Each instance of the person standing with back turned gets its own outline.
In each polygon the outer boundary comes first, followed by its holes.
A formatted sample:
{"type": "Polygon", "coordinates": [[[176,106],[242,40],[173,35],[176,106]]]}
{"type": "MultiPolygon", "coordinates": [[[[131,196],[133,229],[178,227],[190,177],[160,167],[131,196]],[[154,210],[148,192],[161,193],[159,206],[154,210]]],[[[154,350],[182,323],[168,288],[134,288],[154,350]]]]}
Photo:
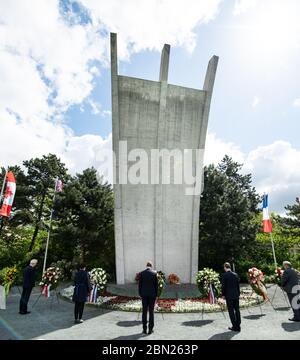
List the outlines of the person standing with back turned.
{"type": "Polygon", "coordinates": [[[142,312],[143,333],[147,335],[147,314],[149,310],[149,329],[148,334],[151,334],[153,332],[154,324],[154,309],[156,300],[158,293],[158,282],[157,273],[152,268],[152,263],[149,261],[146,266],[147,266],[145,270],[140,273],[139,286],[139,295],[141,296],[142,300],[143,314],[142,312]]]}
{"type": "Polygon", "coordinates": [[[222,285],[222,294],[225,298],[230,318],[233,326],[228,329],[236,332],[241,332],[241,317],[239,307],[240,288],[239,283],[239,278],[237,274],[231,271],[231,266],[227,261],[224,265],[224,269],[225,273],[223,274],[221,279],[222,285]]]}
{"type": "Polygon", "coordinates": [[[82,318],[85,302],[87,301],[89,292],[91,287],[88,272],[86,271],[86,267],[83,263],[79,267],[79,271],[77,272],[75,276],[74,285],[73,302],[75,302],[74,314],[75,320],[75,324],[83,322],[82,318]]]}
{"type": "Polygon", "coordinates": [[[30,296],[33,288],[34,288],[35,284],[35,268],[38,262],[36,259],[32,259],[29,265],[24,269],[23,282],[23,290],[21,296],[19,308],[19,314],[24,315],[31,313],[29,312],[31,311],[27,311],[27,307],[30,296]]]}
{"type": "Polygon", "coordinates": [[[300,322],[300,304],[298,300],[297,301],[299,294],[299,281],[298,274],[292,267],[291,263],[287,261],[283,261],[283,266],[285,270],[282,277],[281,284],[285,292],[286,292],[292,308],[293,310],[294,316],[288,320],[291,320],[289,321],[300,322]]]}

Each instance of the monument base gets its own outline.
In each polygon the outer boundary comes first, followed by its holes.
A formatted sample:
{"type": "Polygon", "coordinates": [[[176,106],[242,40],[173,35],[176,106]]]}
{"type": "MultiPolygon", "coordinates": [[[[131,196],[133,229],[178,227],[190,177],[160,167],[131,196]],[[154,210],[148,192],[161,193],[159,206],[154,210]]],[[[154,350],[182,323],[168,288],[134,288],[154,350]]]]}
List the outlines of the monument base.
{"type": "MultiPolygon", "coordinates": [[[[179,299],[200,298],[200,293],[198,287],[194,284],[183,284],[173,285],[167,284],[164,289],[159,299],[179,299]]],[[[119,296],[134,297],[139,297],[138,290],[138,284],[134,283],[130,284],[121,285],[117,284],[109,284],[107,287],[107,292],[111,294],[119,296]]]]}

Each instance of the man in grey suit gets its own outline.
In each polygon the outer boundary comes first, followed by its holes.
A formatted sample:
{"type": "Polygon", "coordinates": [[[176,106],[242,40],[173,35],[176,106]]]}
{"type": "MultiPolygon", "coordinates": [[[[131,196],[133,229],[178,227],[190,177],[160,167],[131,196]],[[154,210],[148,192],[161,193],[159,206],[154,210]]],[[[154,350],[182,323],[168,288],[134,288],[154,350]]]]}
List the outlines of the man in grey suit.
{"type": "Polygon", "coordinates": [[[158,282],[157,273],[152,268],[152,263],[149,261],[146,266],[147,266],[145,270],[140,273],[139,286],[139,295],[141,296],[142,300],[143,311],[142,315],[143,331],[144,334],[147,334],[147,314],[149,310],[149,329],[148,334],[151,334],[153,332],[154,322],[154,309],[156,300],[158,293],[158,282]]]}
{"type": "Polygon", "coordinates": [[[282,277],[281,282],[282,287],[287,294],[288,297],[294,314],[293,318],[289,319],[291,321],[300,322],[300,300],[299,293],[300,295],[299,280],[299,276],[297,272],[293,269],[291,263],[287,261],[283,261],[283,266],[285,270],[282,277]]]}

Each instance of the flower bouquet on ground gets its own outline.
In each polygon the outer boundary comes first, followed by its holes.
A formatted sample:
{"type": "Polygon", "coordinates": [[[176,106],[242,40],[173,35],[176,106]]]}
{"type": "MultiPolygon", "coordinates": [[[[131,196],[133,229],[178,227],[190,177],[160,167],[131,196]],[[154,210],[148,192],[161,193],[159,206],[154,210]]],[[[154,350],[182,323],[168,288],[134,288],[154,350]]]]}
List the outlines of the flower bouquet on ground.
{"type": "Polygon", "coordinates": [[[207,298],[211,298],[209,297],[213,295],[216,298],[220,296],[221,290],[221,285],[219,277],[219,274],[212,269],[208,268],[204,268],[203,270],[197,272],[196,281],[197,284],[202,297],[207,298]]]}
{"type": "Polygon", "coordinates": [[[4,292],[6,297],[8,295],[10,290],[12,286],[15,282],[18,274],[16,266],[12,266],[14,267],[8,267],[4,268],[1,272],[0,280],[0,284],[4,287],[4,292]]]}
{"type": "Polygon", "coordinates": [[[40,283],[42,293],[45,297],[49,298],[50,296],[50,291],[54,289],[58,286],[59,282],[62,278],[62,273],[59,267],[50,267],[45,270],[45,271],[42,277],[42,281],[40,283]]]}
{"type": "MultiPolygon", "coordinates": [[[[92,292],[97,293],[98,290],[100,294],[102,293],[105,291],[108,280],[106,271],[103,269],[102,268],[95,268],[91,270],[89,274],[90,275],[91,284],[93,286],[92,292]]],[[[96,297],[97,299],[97,294],[96,295],[94,295],[94,298],[96,297]]],[[[91,299],[92,301],[93,299],[91,299]]],[[[96,299],[94,299],[96,301],[96,299]]]]}
{"type": "Polygon", "coordinates": [[[264,282],[264,275],[262,271],[254,267],[248,270],[248,272],[250,280],[250,285],[255,293],[263,297],[266,302],[268,299],[267,291],[264,282]]]}
{"type": "Polygon", "coordinates": [[[164,273],[165,272],[159,271],[157,272],[158,282],[158,297],[160,297],[164,288],[166,284],[166,277],[164,273]]]}
{"type": "Polygon", "coordinates": [[[168,276],[168,280],[171,285],[176,285],[180,284],[180,278],[175,274],[173,273],[168,276]]]}

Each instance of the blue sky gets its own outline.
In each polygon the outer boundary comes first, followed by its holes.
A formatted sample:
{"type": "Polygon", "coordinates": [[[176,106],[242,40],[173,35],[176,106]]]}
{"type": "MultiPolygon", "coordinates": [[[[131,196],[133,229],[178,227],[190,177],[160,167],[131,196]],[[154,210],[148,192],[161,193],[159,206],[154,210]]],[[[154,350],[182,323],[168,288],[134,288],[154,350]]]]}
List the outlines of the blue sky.
{"type": "Polygon", "coordinates": [[[0,80],[3,85],[0,91],[0,133],[10,134],[0,144],[0,165],[21,164],[24,159],[50,152],[55,153],[62,158],[73,173],[94,165],[100,173],[104,171],[99,164],[99,156],[111,147],[111,107],[109,53],[109,31],[117,32],[119,45],[119,74],[157,80],[159,71],[160,51],[165,42],[171,45],[169,83],[202,89],[207,64],[212,55],[218,55],[220,59],[211,108],[207,142],[206,163],[217,163],[226,154],[245,164],[243,171],[252,173],[255,185],[260,193],[266,191],[270,193],[270,207],[281,213],[285,204],[293,202],[300,193],[300,145],[299,141],[300,119],[300,76],[298,71],[300,60],[300,27],[298,19],[300,4],[298,0],[114,0],[52,0],[11,0],[8,7],[7,1],[0,0],[0,80]]]}
{"type": "MultiPolygon", "coordinates": [[[[289,58],[288,67],[273,58],[272,52],[261,63],[258,54],[254,54],[252,62],[251,48],[245,54],[244,38],[240,36],[238,26],[242,24],[243,20],[233,14],[233,1],[227,1],[220,6],[219,15],[212,21],[195,29],[197,40],[196,46],[192,54],[182,47],[172,47],[171,54],[169,76],[170,83],[201,89],[208,61],[213,54],[219,55],[220,59],[209,124],[209,131],[214,133],[225,141],[237,143],[243,151],[249,151],[258,146],[266,145],[277,140],[285,140],[289,142],[295,147],[299,148],[300,108],[293,106],[293,102],[299,97],[299,89],[300,77],[298,69],[300,61],[300,52],[294,57],[289,58]],[[252,104],[257,98],[257,105],[252,104]]],[[[72,107],[67,113],[68,123],[77,135],[82,135],[88,133],[101,135],[105,137],[111,132],[111,115],[101,116],[92,112],[91,106],[85,106],[84,111],[80,111],[81,105],[72,107]]],[[[120,61],[119,68],[120,74],[154,80],[158,79],[160,52],[145,50],[131,56],[129,61],[120,61]]],[[[95,102],[100,103],[103,109],[111,109],[110,80],[110,68],[101,70],[101,75],[96,80],[96,85],[91,97],[95,102]]]]}

